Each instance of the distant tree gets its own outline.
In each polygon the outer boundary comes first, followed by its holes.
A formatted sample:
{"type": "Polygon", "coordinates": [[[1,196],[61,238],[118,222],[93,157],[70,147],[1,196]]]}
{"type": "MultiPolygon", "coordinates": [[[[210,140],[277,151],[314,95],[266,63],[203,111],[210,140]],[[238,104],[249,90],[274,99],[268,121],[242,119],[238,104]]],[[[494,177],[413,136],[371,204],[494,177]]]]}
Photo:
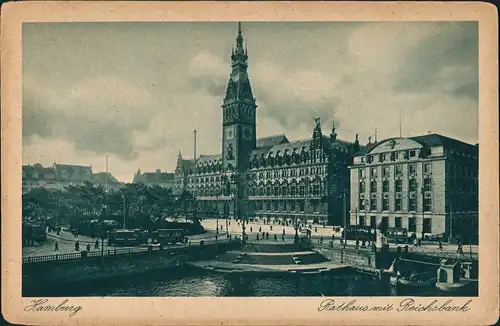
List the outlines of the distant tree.
{"type": "Polygon", "coordinates": [[[184,190],[177,199],[177,206],[182,209],[183,214],[184,213],[186,221],[188,221],[189,213],[191,211],[193,212],[192,217],[193,221],[198,222],[198,219],[196,215],[195,217],[194,210],[195,204],[195,196],[190,192],[186,190],[184,190]]]}

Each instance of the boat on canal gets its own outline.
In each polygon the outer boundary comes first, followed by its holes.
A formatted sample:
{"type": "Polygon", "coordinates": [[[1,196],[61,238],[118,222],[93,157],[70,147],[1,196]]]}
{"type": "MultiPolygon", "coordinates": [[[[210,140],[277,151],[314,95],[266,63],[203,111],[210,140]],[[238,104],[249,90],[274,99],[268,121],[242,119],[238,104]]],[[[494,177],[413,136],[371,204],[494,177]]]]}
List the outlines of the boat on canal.
{"type": "Polygon", "coordinates": [[[421,274],[416,274],[404,275],[406,276],[395,274],[391,275],[389,280],[390,284],[395,286],[398,285],[409,287],[425,288],[434,287],[436,283],[436,278],[428,274],[430,273],[419,273],[421,274]]]}

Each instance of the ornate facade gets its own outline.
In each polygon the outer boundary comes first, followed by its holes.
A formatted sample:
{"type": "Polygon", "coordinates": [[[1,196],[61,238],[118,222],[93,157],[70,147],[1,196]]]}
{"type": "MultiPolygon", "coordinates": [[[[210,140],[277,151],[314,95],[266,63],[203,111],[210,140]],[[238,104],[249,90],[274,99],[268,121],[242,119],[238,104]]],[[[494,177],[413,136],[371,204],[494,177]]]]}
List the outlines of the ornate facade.
{"type": "Polygon", "coordinates": [[[352,155],[360,149],[358,138],[353,142],[338,140],[334,125],[329,136],[323,135],[318,117],[311,138],[297,141],[289,141],[285,135],[281,135],[258,139],[256,133],[256,121],[257,105],[252,90],[247,70],[248,51],[244,49],[241,27],[239,23],[235,47],[231,55],[231,70],[222,106],[222,153],[217,155],[202,155],[193,160],[185,160],[179,152],[175,174],[175,188],[178,193],[184,190],[192,192],[197,198],[197,212],[202,216],[230,216],[238,218],[259,218],[315,221],[338,225],[342,225],[348,211],[349,195],[349,172],[348,167],[352,162],[352,155]]]}

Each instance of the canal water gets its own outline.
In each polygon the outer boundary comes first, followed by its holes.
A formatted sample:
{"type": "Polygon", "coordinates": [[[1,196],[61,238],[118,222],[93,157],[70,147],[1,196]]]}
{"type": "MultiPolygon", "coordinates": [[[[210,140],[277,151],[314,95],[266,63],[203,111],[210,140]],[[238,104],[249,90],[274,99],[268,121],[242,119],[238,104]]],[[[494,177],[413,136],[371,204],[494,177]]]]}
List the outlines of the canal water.
{"type": "Polygon", "coordinates": [[[296,296],[435,296],[450,296],[450,293],[444,293],[434,288],[420,289],[408,289],[391,286],[371,276],[353,271],[346,271],[339,275],[328,277],[317,275],[308,275],[300,276],[299,280],[291,277],[276,278],[262,277],[255,277],[233,278],[227,275],[217,274],[191,267],[185,267],[181,270],[156,272],[151,274],[111,279],[83,284],[66,285],[59,287],[55,286],[48,289],[23,289],[23,296],[31,297],[35,296],[52,297],[108,296],[159,297],[230,297],[247,296],[251,297],[296,296]]]}

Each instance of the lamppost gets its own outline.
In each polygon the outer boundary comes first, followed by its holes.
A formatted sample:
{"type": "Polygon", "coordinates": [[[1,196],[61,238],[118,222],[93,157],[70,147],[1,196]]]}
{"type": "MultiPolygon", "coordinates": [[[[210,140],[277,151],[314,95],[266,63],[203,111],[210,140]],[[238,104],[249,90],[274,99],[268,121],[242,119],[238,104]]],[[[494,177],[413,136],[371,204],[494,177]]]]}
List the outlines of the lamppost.
{"type": "Polygon", "coordinates": [[[346,203],[347,199],[346,192],[342,192],[344,193],[341,195],[343,199],[343,210],[344,228],[344,245],[347,245],[347,213],[346,215],[347,205],[346,203]]]}
{"type": "Polygon", "coordinates": [[[124,195],[122,195],[123,203],[123,229],[126,229],[126,203],[125,199],[126,200],[124,195]]]}
{"type": "MultiPolygon", "coordinates": [[[[367,214],[370,207],[369,204],[369,200],[367,199],[364,200],[365,210],[365,225],[367,222],[367,214]]],[[[371,222],[370,224],[370,228],[367,230],[369,230],[368,235],[368,243],[370,243],[371,237],[371,222]]]]}
{"type": "Polygon", "coordinates": [[[217,193],[216,196],[216,201],[217,203],[215,211],[216,219],[216,240],[218,240],[219,230],[219,214],[218,203],[218,199],[219,197],[217,193]]]}
{"type": "Polygon", "coordinates": [[[358,239],[358,235],[357,230],[359,221],[358,218],[358,208],[356,205],[355,210],[355,217],[356,221],[355,228],[355,232],[356,242],[358,239]]]}
{"type": "Polygon", "coordinates": [[[104,204],[103,209],[101,216],[101,256],[104,256],[104,244],[105,236],[104,219],[107,212],[107,205],[105,205],[104,204]]]}
{"type": "Polygon", "coordinates": [[[424,188],[422,185],[420,189],[421,190],[422,202],[422,227],[421,236],[421,240],[424,240],[424,231],[425,215],[425,197],[424,188]]]}

